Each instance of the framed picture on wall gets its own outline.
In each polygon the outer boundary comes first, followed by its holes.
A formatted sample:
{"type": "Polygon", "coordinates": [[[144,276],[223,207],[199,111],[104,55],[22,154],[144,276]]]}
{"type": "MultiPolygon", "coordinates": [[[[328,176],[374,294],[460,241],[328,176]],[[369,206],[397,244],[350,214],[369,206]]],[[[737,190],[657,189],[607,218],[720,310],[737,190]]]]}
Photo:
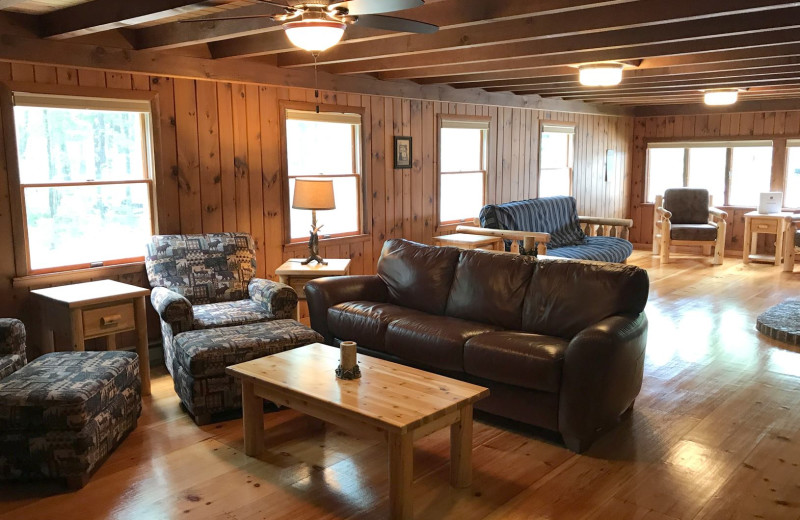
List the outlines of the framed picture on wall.
{"type": "Polygon", "coordinates": [[[394,169],[407,169],[412,167],[412,138],[409,136],[394,136],[394,169]]]}

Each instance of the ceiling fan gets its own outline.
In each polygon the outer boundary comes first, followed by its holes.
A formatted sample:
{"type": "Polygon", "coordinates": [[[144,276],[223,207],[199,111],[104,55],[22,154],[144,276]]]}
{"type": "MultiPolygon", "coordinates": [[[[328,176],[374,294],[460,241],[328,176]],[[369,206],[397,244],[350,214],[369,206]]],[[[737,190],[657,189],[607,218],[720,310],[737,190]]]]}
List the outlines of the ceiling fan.
{"type": "Polygon", "coordinates": [[[272,15],[268,14],[243,16],[220,17],[182,20],[185,22],[203,22],[252,18],[266,18],[282,24],[288,38],[296,46],[317,54],[331,47],[340,41],[347,26],[353,24],[360,26],[392,31],[428,34],[436,32],[438,27],[432,24],[389,16],[384,16],[378,13],[399,11],[424,5],[424,0],[355,0],[326,3],[315,2],[295,3],[291,5],[265,0],[259,2],[283,9],[283,13],[272,15]]]}

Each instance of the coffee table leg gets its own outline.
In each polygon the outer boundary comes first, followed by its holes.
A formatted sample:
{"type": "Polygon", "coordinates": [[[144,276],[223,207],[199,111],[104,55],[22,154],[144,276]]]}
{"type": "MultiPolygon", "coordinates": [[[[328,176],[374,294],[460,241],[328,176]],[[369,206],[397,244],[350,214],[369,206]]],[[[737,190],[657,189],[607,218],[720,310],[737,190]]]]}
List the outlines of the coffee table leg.
{"type": "Polygon", "coordinates": [[[464,488],[471,486],[472,472],[472,464],[471,460],[472,450],[473,414],[473,410],[472,405],[467,405],[461,409],[459,421],[451,425],[451,476],[450,474],[451,485],[456,488],[464,488]]]}
{"type": "Polygon", "coordinates": [[[412,476],[413,472],[413,437],[412,433],[402,434],[389,433],[389,485],[390,518],[397,520],[404,520],[413,518],[412,476]]]}
{"type": "Polygon", "coordinates": [[[263,411],[263,400],[254,393],[254,383],[243,380],[242,387],[243,427],[243,431],[245,450],[246,455],[251,456],[256,456],[260,455],[263,449],[264,438],[263,411]]]}

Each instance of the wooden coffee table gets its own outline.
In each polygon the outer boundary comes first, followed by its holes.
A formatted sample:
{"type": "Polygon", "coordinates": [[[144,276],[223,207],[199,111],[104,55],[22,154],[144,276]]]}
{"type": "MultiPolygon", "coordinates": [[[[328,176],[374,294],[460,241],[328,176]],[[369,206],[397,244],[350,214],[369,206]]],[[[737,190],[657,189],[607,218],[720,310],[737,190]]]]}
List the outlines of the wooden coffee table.
{"type": "Polygon", "coordinates": [[[392,518],[403,519],[413,518],[412,505],[413,441],[449,426],[451,441],[451,461],[450,482],[453,487],[468,487],[471,483],[472,422],[473,403],[489,395],[489,389],[442,376],[360,354],[358,360],[362,375],[361,379],[346,381],[337,379],[334,373],[339,361],[339,349],[317,343],[229,367],[226,373],[242,379],[242,392],[245,453],[251,456],[258,456],[264,448],[263,398],[350,430],[379,433],[388,440],[389,454],[390,509],[392,518]]]}

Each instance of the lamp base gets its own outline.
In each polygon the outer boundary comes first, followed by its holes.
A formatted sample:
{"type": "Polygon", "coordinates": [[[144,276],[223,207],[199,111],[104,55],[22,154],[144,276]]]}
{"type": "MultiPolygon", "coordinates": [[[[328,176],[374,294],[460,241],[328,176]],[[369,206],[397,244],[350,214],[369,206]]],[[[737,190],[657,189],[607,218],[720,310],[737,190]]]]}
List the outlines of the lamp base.
{"type": "Polygon", "coordinates": [[[311,254],[307,259],[302,262],[301,261],[301,265],[307,265],[313,261],[316,261],[318,264],[323,265],[328,265],[328,264],[323,258],[316,254],[311,254]]]}
{"type": "Polygon", "coordinates": [[[315,261],[320,265],[327,265],[327,263],[319,254],[319,248],[318,235],[316,225],[316,218],[313,218],[314,222],[313,229],[315,230],[310,233],[310,237],[308,245],[309,253],[309,257],[305,261],[301,262],[301,265],[307,265],[313,261],[315,261]]]}

